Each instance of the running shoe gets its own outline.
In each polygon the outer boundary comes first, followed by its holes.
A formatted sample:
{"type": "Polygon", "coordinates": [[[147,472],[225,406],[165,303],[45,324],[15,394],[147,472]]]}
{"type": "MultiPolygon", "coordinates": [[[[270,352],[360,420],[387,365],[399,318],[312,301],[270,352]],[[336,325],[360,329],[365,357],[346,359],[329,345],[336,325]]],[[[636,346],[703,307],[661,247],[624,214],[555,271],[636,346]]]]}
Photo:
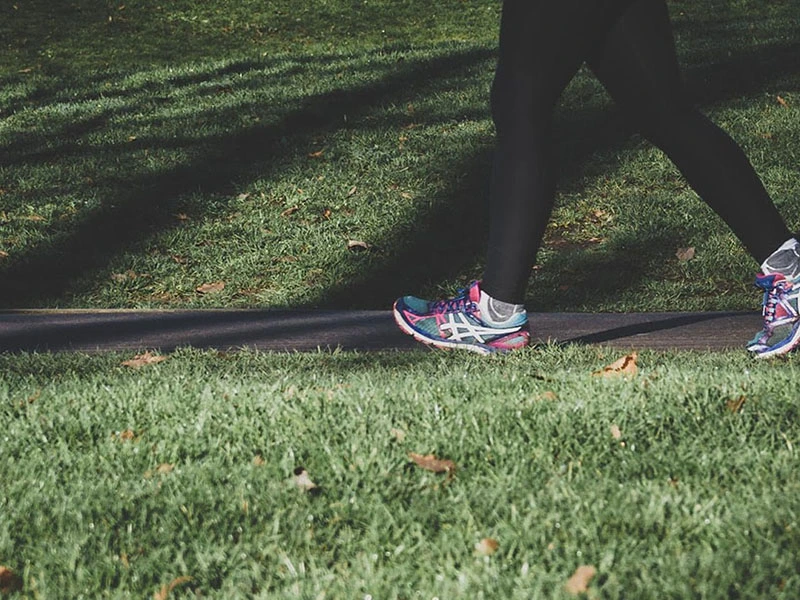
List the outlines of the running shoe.
{"type": "Polygon", "coordinates": [[[455,298],[432,302],[412,296],[405,296],[396,301],[393,308],[394,317],[400,329],[420,342],[440,348],[461,348],[484,354],[507,351],[521,348],[528,345],[530,336],[527,325],[527,316],[524,312],[516,314],[501,326],[492,326],[482,319],[479,305],[481,294],[479,284],[476,280],[466,289],[460,291],[455,298]]]}
{"type": "Polygon", "coordinates": [[[800,297],[800,277],[788,278],[778,272],[769,275],[757,274],[755,285],[764,290],[762,313],[764,321],[763,329],[748,343],[747,349],[759,358],[767,358],[788,353],[800,345],[800,308],[798,304],[800,297]]]}

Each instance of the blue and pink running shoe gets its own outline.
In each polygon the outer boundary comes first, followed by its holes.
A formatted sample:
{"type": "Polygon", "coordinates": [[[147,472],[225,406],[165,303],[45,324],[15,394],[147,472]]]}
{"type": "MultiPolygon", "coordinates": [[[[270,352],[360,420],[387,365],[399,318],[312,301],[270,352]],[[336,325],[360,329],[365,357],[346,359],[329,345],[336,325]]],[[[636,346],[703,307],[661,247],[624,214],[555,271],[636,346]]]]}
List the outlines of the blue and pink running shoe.
{"type": "Polygon", "coordinates": [[[479,284],[477,281],[451,299],[432,302],[412,296],[405,296],[396,301],[393,308],[394,317],[401,330],[423,343],[441,348],[461,348],[484,354],[514,350],[527,346],[530,338],[527,321],[527,316],[524,312],[515,315],[501,327],[493,326],[482,320],[479,304],[481,295],[479,284]]]}
{"type": "Polygon", "coordinates": [[[758,274],[754,285],[764,290],[762,310],[764,325],[763,329],[747,344],[747,349],[759,358],[767,358],[785,354],[800,346],[800,308],[798,304],[800,297],[800,276],[790,279],[779,273],[769,274],[770,275],[758,274]]]}

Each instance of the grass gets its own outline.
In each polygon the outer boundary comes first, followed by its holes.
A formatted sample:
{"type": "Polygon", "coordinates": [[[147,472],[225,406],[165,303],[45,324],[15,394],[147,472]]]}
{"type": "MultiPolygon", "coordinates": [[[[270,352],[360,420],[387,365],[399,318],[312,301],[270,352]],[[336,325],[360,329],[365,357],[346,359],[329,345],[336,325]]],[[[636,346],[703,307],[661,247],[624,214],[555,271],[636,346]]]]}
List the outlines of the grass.
{"type": "MultiPolygon", "coordinates": [[[[438,3],[435,9],[412,2],[357,4],[331,0],[305,9],[288,2],[170,3],[159,8],[145,2],[105,3],[83,0],[54,8],[36,0],[20,1],[4,10],[0,23],[9,50],[0,59],[0,139],[6,157],[0,166],[0,306],[78,307],[315,306],[383,308],[403,292],[441,296],[482,273],[486,190],[494,134],[487,110],[500,4],[469,0],[438,3]],[[222,293],[199,295],[197,286],[224,280],[222,293]],[[348,250],[350,239],[370,244],[366,253],[348,250]]],[[[530,310],[688,310],[753,308],[759,300],[749,287],[755,265],[720,221],[691,192],[665,157],[630,133],[592,76],[582,71],[565,94],[558,116],[562,173],[557,209],[529,291],[530,310]],[[696,259],[684,264],[674,256],[678,247],[696,247],[696,259]]],[[[743,145],[793,228],[800,188],[797,167],[800,77],[796,74],[798,2],[706,2],[672,5],[679,50],[692,93],[702,107],[743,145]]]]}
{"type": "Polygon", "coordinates": [[[41,355],[1,356],[0,417],[4,425],[0,471],[0,562],[22,577],[27,598],[148,597],[179,577],[192,577],[172,593],[176,597],[247,598],[568,598],[563,585],[580,564],[596,566],[589,598],[796,598],[800,590],[796,560],[800,482],[797,458],[800,371],[795,361],[753,363],[741,354],[641,354],[639,375],[632,379],[603,379],[590,374],[616,357],[599,348],[545,348],[497,358],[415,352],[396,354],[219,355],[185,350],[156,365],[133,370],[120,366],[121,356],[41,355]],[[452,480],[412,466],[409,451],[455,460],[458,469],[452,480]],[[295,469],[302,466],[322,491],[305,493],[293,483],[295,469]],[[487,536],[500,542],[493,557],[474,556],[474,545],[487,536]]]}

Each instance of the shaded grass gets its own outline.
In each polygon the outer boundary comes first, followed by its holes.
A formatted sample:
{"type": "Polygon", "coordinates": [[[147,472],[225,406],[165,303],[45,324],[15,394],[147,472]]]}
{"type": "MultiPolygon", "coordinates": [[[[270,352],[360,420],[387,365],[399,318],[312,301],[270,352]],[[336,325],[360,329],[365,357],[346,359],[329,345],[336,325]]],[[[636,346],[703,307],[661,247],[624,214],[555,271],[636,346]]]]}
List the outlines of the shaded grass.
{"type": "Polygon", "coordinates": [[[181,575],[193,578],[175,596],[193,591],[207,597],[471,597],[563,597],[563,584],[580,563],[598,567],[590,595],[608,598],[794,598],[800,589],[795,558],[798,541],[798,370],[794,360],[756,364],[741,354],[643,353],[640,376],[630,381],[598,379],[589,374],[617,357],[600,348],[536,349],[494,359],[414,352],[399,354],[226,355],[182,350],[161,364],[133,372],[118,366],[123,356],[42,355],[0,356],[0,416],[4,424],[0,470],[0,562],[23,576],[27,594],[45,597],[144,597],[181,575]],[[453,481],[409,466],[408,451],[450,458],[459,466],[453,481]],[[298,491],[291,480],[300,465],[323,490],[316,496],[298,491]],[[473,545],[485,536],[499,540],[500,551],[490,558],[473,557],[473,545]],[[741,412],[730,412],[728,402],[745,397],[741,412]],[[614,439],[610,425],[618,425],[622,437],[614,439]]]}
{"type": "MultiPolygon", "coordinates": [[[[138,2],[116,5],[84,1],[49,10],[32,0],[8,9],[2,23],[9,46],[0,91],[0,138],[6,153],[0,172],[0,265],[2,306],[167,307],[202,306],[334,306],[385,307],[401,293],[443,295],[482,273],[486,189],[493,138],[488,106],[499,4],[452,2],[422,9],[414,2],[353,4],[333,0],[308,9],[284,3],[174,3],[160,8],[138,2]],[[199,296],[195,287],[219,279],[227,283],[222,294],[199,296]],[[371,250],[357,254],[346,249],[349,239],[369,242],[371,250]]],[[[566,92],[558,116],[562,173],[558,207],[527,299],[530,310],[687,310],[752,308],[758,302],[749,285],[754,265],[718,219],[701,204],[662,155],[631,135],[595,81],[583,72],[566,92]],[[695,245],[698,257],[686,265],[674,258],[676,248],[695,245]]],[[[798,47],[796,2],[706,2],[672,5],[680,53],[692,91],[707,111],[743,144],[792,227],[797,200],[798,47]]]]}

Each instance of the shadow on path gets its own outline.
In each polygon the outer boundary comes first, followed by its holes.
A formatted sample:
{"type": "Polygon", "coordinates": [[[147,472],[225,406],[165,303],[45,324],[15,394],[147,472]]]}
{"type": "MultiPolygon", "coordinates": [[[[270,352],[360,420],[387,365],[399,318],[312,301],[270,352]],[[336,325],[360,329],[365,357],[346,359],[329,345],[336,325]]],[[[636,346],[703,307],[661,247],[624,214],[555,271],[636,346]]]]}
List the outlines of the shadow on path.
{"type": "MultiPolygon", "coordinates": [[[[270,351],[312,351],[319,348],[369,351],[421,349],[425,348],[398,330],[389,311],[320,311],[207,310],[203,311],[22,311],[0,312],[0,352],[69,351],[91,352],[156,349],[166,352],[185,346],[226,350],[247,348],[270,351]]],[[[726,312],[722,313],[640,313],[618,314],[556,313],[529,313],[533,343],[599,344],[623,348],[719,350],[741,347],[760,326],[760,314],[750,312],[726,312]]]]}

